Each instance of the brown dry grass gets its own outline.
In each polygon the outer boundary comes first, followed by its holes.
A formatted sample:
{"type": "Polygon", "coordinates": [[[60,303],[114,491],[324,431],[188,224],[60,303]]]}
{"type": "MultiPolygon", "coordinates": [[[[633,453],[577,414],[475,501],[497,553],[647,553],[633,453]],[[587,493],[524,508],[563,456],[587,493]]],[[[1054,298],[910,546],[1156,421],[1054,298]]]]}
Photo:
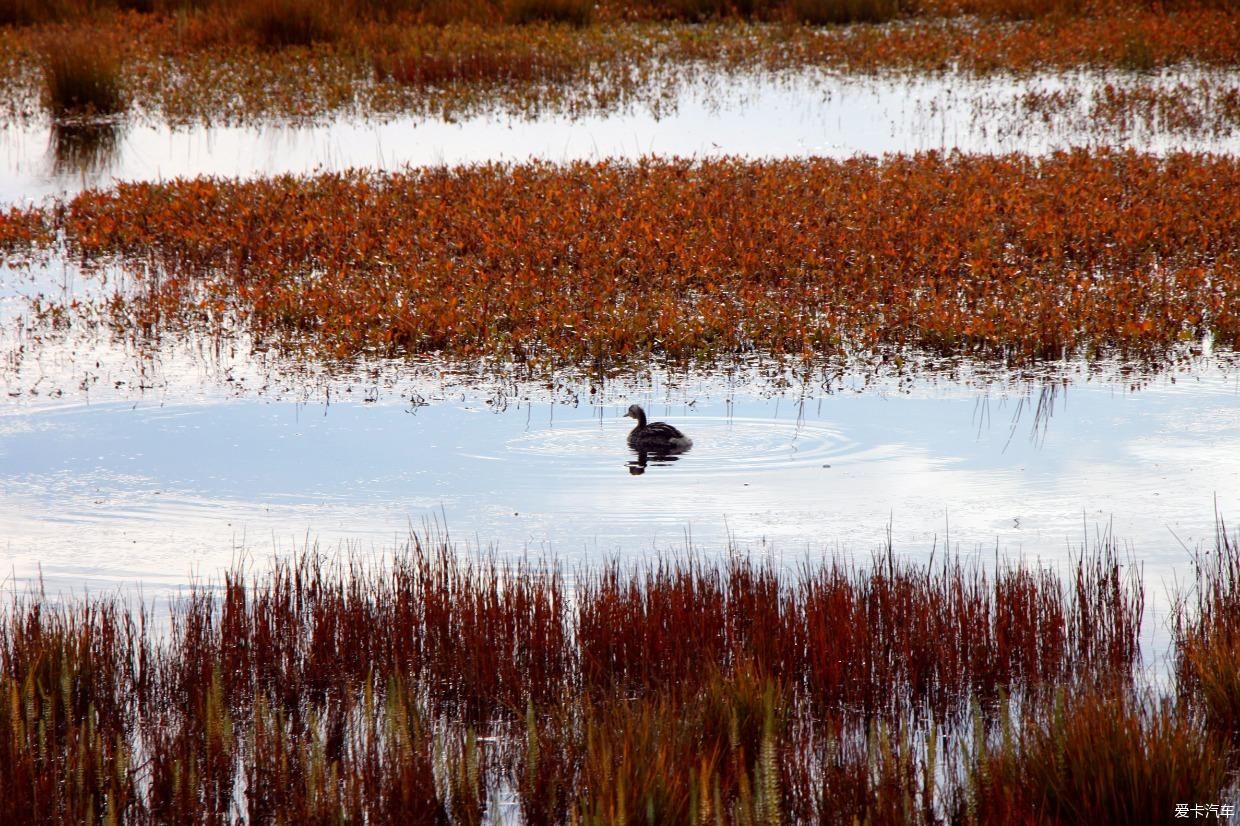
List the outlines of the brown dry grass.
{"type": "Polygon", "coordinates": [[[121,61],[107,42],[98,42],[84,35],[78,34],[66,38],[60,37],[51,40],[43,47],[42,66],[45,88],[45,104],[55,120],[91,118],[113,116],[123,111],[128,106],[123,86],[121,61]]]}
{"type": "Polygon", "coordinates": [[[0,28],[0,82],[11,92],[0,104],[0,113],[10,118],[28,117],[37,111],[44,85],[30,67],[39,64],[43,41],[77,34],[118,57],[123,68],[121,82],[136,109],[174,123],[320,118],[345,109],[366,114],[409,112],[454,115],[483,108],[509,107],[525,111],[552,106],[568,112],[605,108],[638,98],[655,102],[689,73],[823,67],[866,72],[889,70],[988,72],[1087,67],[1162,67],[1188,61],[1220,67],[1240,62],[1240,15],[1220,10],[1196,9],[1169,14],[1147,11],[1095,17],[1052,16],[1018,23],[984,23],[972,18],[913,22],[898,26],[811,27],[782,24],[751,26],[734,22],[685,27],[611,21],[579,28],[562,25],[501,25],[478,21],[441,26],[382,18],[366,23],[326,11],[327,24],[266,35],[217,9],[181,16],[107,16],[53,28],[0,28]],[[553,75],[497,85],[483,76],[444,88],[402,84],[395,72],[375,77],[376,62],[430,59],[449,61],[462,57],[496,65],[537,57],[558,69],[553,75]],[[274,47],[285,40],[312,44],[290,48],[274,47]]]}
{"type": "MultiPolygon", "coordinates": [[[[242,19],[257,15],[286,31],[302,31],[306,15],[328,10],[334,16],[364,20],[398,17],[447,20],[494,20],[513,15],[514,3],[495,0],[448,0],[436,3],[431,0],[343,0],[335,5],[317,4],[319,9],[309,9],[305,0],[0,0],[0,23],[25,24],[54,21],[80,21],[120,11],[165,15],[194,10],[222,11],[242,19]]],[[[809,7],[804,0],[795,3],[711,0],[692,4],[683,0],[602,0],[599,5],[605,19],[668,18],[693,19],[708,16],[733,16],[778,19],[811,7],[819,22],[839,22],[885,20],[896,14],[933,16],[977,14],[1007,19],[1025,19],[1050,16],[1115,14],[1150,8],[1145,0],[903,0],[818,0],[809,7]]],[[[589,17],[593,3],[578,0],[520,0],[516,4],[533,13],[527,19],[562,20],[576,24],[589,17]]],[[[1170,11],[1230,7],[1228,0],[1163,0],[1158,7],[1170,11]]]]}

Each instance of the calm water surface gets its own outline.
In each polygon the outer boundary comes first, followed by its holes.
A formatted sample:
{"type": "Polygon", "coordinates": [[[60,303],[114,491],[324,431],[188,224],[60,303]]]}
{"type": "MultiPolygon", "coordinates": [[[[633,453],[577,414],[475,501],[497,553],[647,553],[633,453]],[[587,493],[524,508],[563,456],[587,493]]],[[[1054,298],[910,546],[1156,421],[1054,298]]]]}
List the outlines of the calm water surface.
{"type": "Polygon", "coordinates": [[[505,398],[443,385],[340,383],[305,402],[278,393],[207,391],[190,383],[149,391],[110,387],[47,398],[26,393],[0,404],[0,561],[14,578],[69,586],[142,583],[148,591],[185,583],[194,574],[213,576],[244,552],[261,559],[315,542],[323,549],[390,550],[414,528],[438,522],[466,546],[495,548],[502,556],[549,556],[568,563],[644,557],[691,546],[713,556],[732,544],[790,561],[833,552],[867,555],[891,535],[898,552],[920,555],[942,547],[1064,564],[1072,551],[1109,529],[1157,579],[1187,565],[1190,549],[1213,543],[1215,513],[1240,514],[1240,377],[1208,359],[1131,388],[1117,378],[1081,376],[1065,386],[926,377],[872,382],[845,374],[829,394],[798,387],[780,395],[765,381],[691,375],[640,382],[617,381],[592,395],[586,384],[539,399],[534,391],[505,398]],[[640,466],[624,440],[632,421],[621,416],[633,400],[691,435],[695,447],[677,460],[640,466]]]}

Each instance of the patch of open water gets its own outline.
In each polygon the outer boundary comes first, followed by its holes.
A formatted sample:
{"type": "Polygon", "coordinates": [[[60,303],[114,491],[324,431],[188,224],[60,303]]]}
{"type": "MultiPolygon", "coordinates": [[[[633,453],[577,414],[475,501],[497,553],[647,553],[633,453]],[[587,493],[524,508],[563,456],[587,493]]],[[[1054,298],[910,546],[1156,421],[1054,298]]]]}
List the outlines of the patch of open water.
{"type": "Polygon", "coordinates": [[[514,113],[487,112],[466,117],[437,118],[420,115],[378,120],[343,116],[326,124],[170,128],[162,123],[136,122],[89,142],[75,132],[58,132],[41,122],[0,125],[0,203],[24,202],[89,186],[106,186],[114,181],[204,175],[239,177],[362,167],[374,169],[500,161],[636,158],[646,155],[779,157],[903,153],[936,150],[997,154],[1014,152],[1036,154],[1082,146],[1110,146],[1160,153],[1185,150],[1235,154],[1240,150],[1240,125],[1231,118],[1218,119],[1202,89],[1234,89],[1240,82],[1238,73],[1183,67],[1155,75],[1100,71],[987,77],[953,75],[870,77],[811,70],[774,74],[692,76],[668,98],[585,114],[550,111],[514,113]],[[1090,115],[1108,89],[1174,92],[1202,122],[1190,129],[1136,109],[1126,121],[1090,115]],[[1058,93],[1070,95],[1066,102],[1046,106],[1058,93]]]}
{"type": "Polygon", "coordinates": [[[397,381],[379,393],[337,391],[308,402],[250,392],[202,394],[192,383],[159,392],[68,393],[59,400],[10,399],[0,407],[0,563],[21,582],[41,575],[50,587],[142,582],[147,592],[176,587],[196,573],[211,578],[245,551],[258,558],[316,541],[324,551],[346,546],[382,555],[415,528],[438,522],[469,546],[494,546],[502,556],[546,555],[568,563],[638,558],[691,545],[711,555],[734,545],[789,560],[836,551],[866,555],[891,537],[897,552],[925,556],[947,544],[966,553],[1034,556],[1056,565],[1106,529],[1129,544],[1155,583],[1190,561],[1189,548],[1210,547],[1215,535],[1215,508],[1224,515],[1240,513],[1240,376],[1206,358],[1131,389],[1117,377],[1025,385],[927,375],[895,382],[844,375],[829,394],[800,388],[762,394],[763,381],[695,375],[612,384],[555,398],[520,392],[503,404],[458,386],[433,391],[397,381]],[[695,447],[675,460],[637,467],[622,413],[633,400],[691,435],[695,447]]]}

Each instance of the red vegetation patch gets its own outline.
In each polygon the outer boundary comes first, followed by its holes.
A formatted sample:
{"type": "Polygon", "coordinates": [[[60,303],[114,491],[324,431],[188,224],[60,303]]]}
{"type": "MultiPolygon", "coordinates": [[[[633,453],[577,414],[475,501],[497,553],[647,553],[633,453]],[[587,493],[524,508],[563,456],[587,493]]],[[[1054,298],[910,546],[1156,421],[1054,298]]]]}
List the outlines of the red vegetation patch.
{"type": "Polygon", "coordinates": [[[34,208],[13,207],[0,212],[0,251],[7,253],[14,253],[48,245],[53,241],[54,233],[48,221],[50,216],[41,210],[34,208]]]}
{"type": "MultiPolygon", "coordinates": [[[[305,348],[320,357],[438,352],[457,359],[489,355],[556,363],[621,364],[655,357],[717,359],[752,350],[785,355],[862,354],[893,346],[1021,361],[1109,351],[1155,359],[1182,341],[1210,334],[1224,344],[1240,343],[1240,161],[1199,155],[1148,156],[1080,151],[1043,158],[924,155],[883,160],[679,161],[429,169],[389,175],[352,173],[241,182],[205,179],[119,185],[115,190],[83,193],[45,220],[63,227],[71,253],[89,262],[120,258],[147,289],[115,298],[116,322],[133,334],[188,328],[224,335],[238,322],[265,345],[305,348]]],[[[29,217],[8,223],[24,233],[29,217]]]]}
{"type": "MultiPolygon", "coordinates": [[[[554,567],[460,562],[447,546],[415,546],[381,569],[309,555],[252,578],[233,572],[220,589],[197,586],[174,610],[168,634],[149,631],[142,613],[99,598],[53,607],[35,595],[0,615],[0,815],[7,822],[64,821],[215,822],[243,811],[249,820],[404,822],[409,811],[424,813],[426,823],[478,823],[499,784],[515,789],[529,822],[563,822],[572,811],[610,823],[628,823],[623,812],[654,812],[657,822],[684,822],[690,814],[745,812],[755,821],[824,821],[841,809],[863,816],[899,812],[914,795],[928,824],[934,811],[962,806],[958,750],[945,751],[943,780],[907,741],[928,716],[954,732],[970,703],[1014,692],[1032,733],[1045,723],[1047,689],[1077,679],[1130,691],[1142,597],[1140,580],[1123,575],[1112,547],[1102,547],[1065,581],[1018,563],[991,576],[959,562],[922,566],[881,555],[867,571],[828,561],[788,578],[740,557],[723,564],[683,561],[577,575],[570,587],[554,567]],[[1090,640],[1101,637],[1123,642],[1100,656],[1090,640]]],[[[993,790],[997,801],[1009,800],[1025,781],[1017,774],[993,790]]],[[[1142,759],[1147,742],[1137,738],[1126,748],[1116,743],[1118,758],[1142,759]]],[[[1114,795],[1102,778],[1081,779],[1084,792],[1114,795]]],[[[1183,752],[1199,748],[1198,738],[1184,738],[1183,752]]],[[[1089,748],[1085,735],[1068,745],[1089,748]]]]}

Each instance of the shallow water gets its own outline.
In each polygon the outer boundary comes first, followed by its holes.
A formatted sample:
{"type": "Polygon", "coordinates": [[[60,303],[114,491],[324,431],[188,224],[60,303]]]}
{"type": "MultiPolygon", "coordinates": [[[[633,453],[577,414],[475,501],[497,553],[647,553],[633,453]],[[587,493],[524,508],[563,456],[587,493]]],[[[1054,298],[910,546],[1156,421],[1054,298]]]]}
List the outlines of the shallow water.
{"type": "Polygon", "coordinates": [[[51,587],[140,583],[148,593],[174,587],[197,575],[213,577],[245,551],[258,560],[308,544],[383,554],[414,529],[438,523],[468,547],[495,547],[502,557],[547,556],[569,564],[641,558],[690,546],[713,556],[732,544],[790,562],[835,551],[866,556],[891,537],[897,552],[923,556],[949,546],[969,554],[1036,557],[1056,566],[1107,530],[1128,544],[1155,584],[1214,542],[1216,513],[1240,513],[1240,377],[1208,361],[1161,375],[1134,391],[1116,377],[1027,386],[932,377],[872,383],[847,375],[830,395],[760,394],[765,382],[689,375],[672,384],[618,381],[600,392],[494,401],[487,394],[449,389],[411,404],[409,386],[335,393],[308,403],[247,391],[199,396],[174,387],[161,393],[67,394],[56,400],[11,397],[0,408],[0,562],[21,582],[41,575],[51,587]],[[631,400],[689,433],[695,446],[677,460],[638,467],[624,437],[632,422],[621,415],[631,400]]]}
{"type": "Polygon", "coordinates": [[[651,155],[777,157],[904,153],[932,150],[1036,154],[1080,146],[1112,146],[1155,152],[1182,150],[1240,153],[1240,125],[1203,110],[1204,123],[1193,129],[1178,128],[1152,116],[1121,124],[1089,117],[1091,105],[1105,88],[1166,90],[1201,84],[1224,90],[1240,84],[1240,74],[1187,68],[1150,75],[1113,72],[1087,72],[982,78],[960,75],[864,77],[818,71],[732,76],[698,75],[648,103],[629,103],[616,110],[571,115],[561,112],[491,113],[448,119],[409,116],[380,121],[344,117],[322,125],[171,128],[162,123],[133,123],[85,142],[78,134],[57,134],[44,122],[0,126],[0,203],[25,202],[118,180],[148,180],[199,175],[248,176],[349,168],[394,169],[402,166],[544,159],[552,162],[651,155]],[[1074,103],[1034,112],[1027,97],[1068,91],[1080,94],[1074,103]]]}

